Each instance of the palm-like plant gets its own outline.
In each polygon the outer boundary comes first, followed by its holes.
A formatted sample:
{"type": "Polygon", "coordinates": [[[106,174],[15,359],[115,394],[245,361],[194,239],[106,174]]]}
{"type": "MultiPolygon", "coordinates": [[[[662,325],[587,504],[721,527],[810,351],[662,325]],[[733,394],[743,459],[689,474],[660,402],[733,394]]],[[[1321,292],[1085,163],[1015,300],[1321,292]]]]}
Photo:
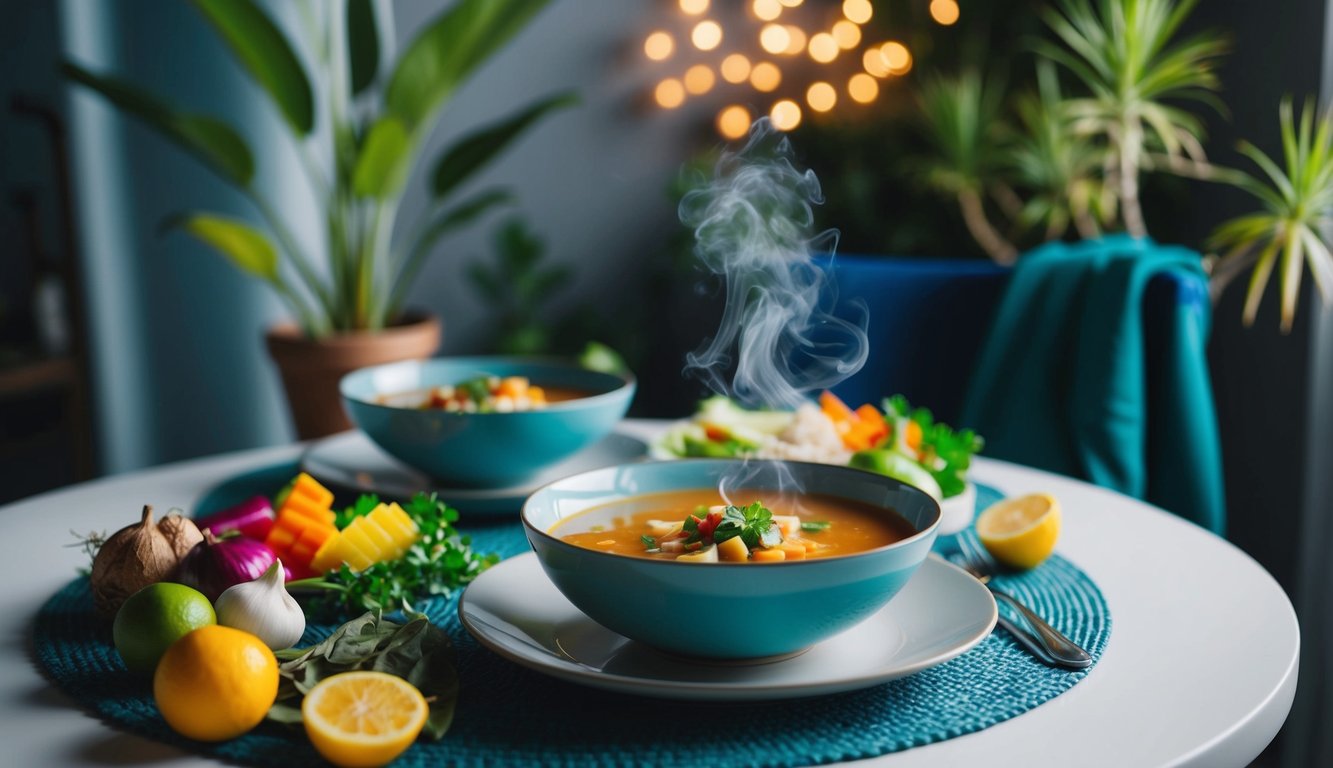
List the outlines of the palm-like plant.
{"type": "Polygon", "coordinates": [[[1055,73],[1050,63],[1042,61],[1037,65],[1037,90],[1019,96],[1015,106],[1020,128],[1007,146],[1006,163],[1014,182],[1029,195],[1016,216],[1022,229],[1041,228],[1047,241],[1063,236],[1071,224],[1081,237],[1090,238],[1100,235],[1102,224],[1114,216],[1115,202],[1099,175],[1105,152],[1087,136],[1074,131],[1055,73]]]}
{"type": "Polygon", "coordinates": [[[1326,111],[1318,117],[1316,126],[1315,107],[1307,101],[1297,123],[1290,98],[1279,107],[1284,169],[1251,143],[1242,141],[1238,149],[1263,172],[1263,178],[1238,172],[1232,183],[1261,201],[1263,212],[1245,215],[1224,223],[1213,233],[1209,246],[1226,251],[1214,272],[1214,286],[1218,289],[1246,268],[1253,266],[1243,312],[1243,321],[1247,326],[1253,324],[1264,291],[1275,267],[1279,267],[1281,326],[1284,333],[1291,330],[1304,268],[1307,264],[1325,303],[1333,296],[1333,257],[1325,233],[1333,222],[1333,115],[1326,111]]]}
{"type": "Polygon", "coordinates": [[[1175,43],[1171,40],[1198,0],[1098,0],[1060,0],[1059,10],[1045,9],[1042,17],[1065,47],[1046,41],[1038,42],[1038,52],[1068,69],[1089,90],[1089,96],[1069,101],[1070,114],[1079,133],[1104,139],[1108,151],[1104,169],[1106,179],[1116,190],[1126,231],[1135,236],[1147,235],[1139,198],[1140,171],[1162,163],[1178,171],[1207,161],[1202,147],[1203,127],[1197,117],[1165,101],[1192,101],[1223,109],[1215,94],[1219,86],[1215,68],[1228,47],[1224,39],[1208,31],[1175,43]],[[1155,149],[1165,154],[1154,158],[1155,149]]]}
{"type": "Polygon", "coordinates": [[[230,217],[200,212],[175,215],[169,222],[216,249],[238,268],[269,283],[292,308],[308,335],[383,328],[399,315],[407,290],[439,238],[508,199],[503,190],[488,190],[456,203],[459,188],[546,114],[573,102],[569,94],[550,97],[467,135],[442,151],[429,173],[429,209],[396,248],[393,244],[396,217],[414,164],[452,94],[493,54],[511,40],[549,0],[460,0],[425,26],[395,61],[388,63],[372,0],[338,0],[319,4],[299,3],[307,16],[309,60],[316,65],[313,79],[291,41],[252,0],[191,0],[281,115],[322,212],[324,268],[305,250],[273,203],[255,182],[255,159],[247,141],[225,120],[181,111],[129,83],[67,64],[65,73],[191,153],[248,198],[266,225],[263,229],[230,217]],[[316,138],[316,126],[327,121],[329,141],[316,138]]]}
{"type": "Polygon", "coordinates": [[[1001,138],[1004,132],[1000,121],[1001,91],[994,83],[985,83],[979,73],[969,69],[955,78],[935,77],[926,79],[918,94],[922,122],[932,150],[929,156],[922,158],[922,176],[930,188],[955,200],[971,235],[993,260],[1001,264],[1013,264],[1018,251],[990,222],[985,209],[984,196],[988,186],[997,179],[1002,169],[1001,138]]]}

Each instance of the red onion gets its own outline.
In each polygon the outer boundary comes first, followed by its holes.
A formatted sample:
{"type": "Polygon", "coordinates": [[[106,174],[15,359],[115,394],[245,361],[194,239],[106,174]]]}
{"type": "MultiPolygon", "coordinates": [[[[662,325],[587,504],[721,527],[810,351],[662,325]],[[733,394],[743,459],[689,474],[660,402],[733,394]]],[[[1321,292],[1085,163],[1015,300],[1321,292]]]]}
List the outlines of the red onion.
{"type": "Polygon", "coordinates": [[[209,529],[217,536],[232,530],[239,531],[241,535],[262,542],[267,536],[274,523],[275,513],[268,499],[260,494],[235,505],[194,521],[200,530],[209,529]]]}
{"type": "MultiPolygon", "coordinates": [[[[240,536],[219,539],[209,530],[204,531],[204,541],[195,546],[181,561],[175,574],[175,581],[199,590],[211,601],[215,601],[223,591],[236,584],[250,582],[262,575],[277,558],[271,549],[260,541],[240,536]]],[[[290,576],[284,567],[284,574],[289,580],[290,576]]]]}

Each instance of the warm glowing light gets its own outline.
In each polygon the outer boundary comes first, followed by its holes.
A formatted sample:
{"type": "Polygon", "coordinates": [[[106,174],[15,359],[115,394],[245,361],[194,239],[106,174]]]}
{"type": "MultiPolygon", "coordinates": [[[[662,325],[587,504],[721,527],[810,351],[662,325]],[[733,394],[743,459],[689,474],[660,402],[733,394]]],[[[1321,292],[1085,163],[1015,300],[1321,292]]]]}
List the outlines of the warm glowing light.
{"type": "Polygon", "coordinates": [[[754,0],[752,7],[752,11],[757,18],[764,21],[772,21],[777,19],[783,11],[783,5],[777,0],[754,0]]]}
{"type": "Polygon", "coordinates": [[[751,114],[747,108],[737,105],[732,105],[719,112],[716,121],[717,130],[722,136],[728,139],[737,139],[746,135],[750,128],[752,121],[751,114]]]}
{"type": "Polygon", "coordinates": [[[891,41],[880,46],[881,56],[890,73],[896,75],[901,75],[910,71],[913,61],[910,51],[901,42],[891,41]]]}
{"type": "Polygon", "coordinates": [[[692,42],[700,51],[711,51],[722,42],[723,32],[721,27],[716,21],[706,20],[697,24],[694,28],[691,35],[692,42]]]}
{"type": "Polygon", "coordinates": [[[684,76],[684,87],[691,94],[698,95],[706,93],[712,89],[715,83],[715,76],[711,68],[706,65],[701,64],[689,67],[684,76]]]}
{"type": "Polygon", "coordinates": [[[751,85],[757,90],[763,92],[770,92],[774,90],[780,85],[782,77],[779,68],[770,62],[760,62],[754,66],[750,74],[751,85]]]}
{"type": "Polygon", "coordinates": [[[786,7],[793,8],[800,6],[803,2],[803,0],[780,0],[781,5],[786,7]]]}
{"type": "Polygon", "coordinates": [[[863,66],[866,71],[873,76],[882,78],[890,75],[891,73],[883,52],[879,46],[875,46],[867,49],[863,55],[863,66]]]}
{"type": "Polygon", "coordinates": [[[844,0],[843,5],[843,14],[848,20],[857,24],[864,24],[872,18],[873,10],[870,0],[844,0]]]}
{"type": "Polygon", "coordinates": [[[783,53],[790,55],[798,54],[806,49],[807,39],[806,33],[799,27],[792,25],[786,27],[789,37],[789,42],[783,53]]]}
{"type": "Polygon", "coordinates": [[[905,45],[900,43],[896,40],[889,40],[885,45],[880,45],[880,59],[884,60],[884,65],[889,68],[889,75],[905,75],[912,70],[912,54],[905,45]]]}
{"type": "Polygon", "coordinates": [[[810,57],[818,63],[830,63],[838,56],[840,49],[836,40],[832,34],[821,32],[810,37],[808,49],[810,57]]]}
{"type": "Polygon", "coordinates": [[[670,34],[663,31],[655,31],[646,38],[644,45],[644,50],[647,57],[652,60],[659,61],[669,58],[674,51],[674,41],[670,34]]]}
{"type": "Polygon", "coordinates": [[[685,89],[681,82],[674,78],[669,78],[660,82],[655,89],[655,99],[661,107],[669,109],[680,106],[685,101],[685,89]]]}
{"type": "Polygon", "coordinates": [[[778,54],[786,51],[791,42],[791,37],[787,27],[777,24],[768,24],[762,28],[759,39],[761,47],[766,51],[772,54],[778,54]]]}
{"type": "Polygon", "coordinates": [[[749,78],[751,67],[750,61],[742,54],[736,53],[728,56],[721,62],[720,69],[722,78],[730,83],[736,84],[744,82],[749,78]]]}
{"type": "Polygon", "coordinates": [[[779,130],[789,131],[795,128],[800,124],[802,115],[800,107],[796,102],[789,99],[784,99],[775,103],[770,112],[770,116],[773,126],[779,130]]]}
{"type": "Polygon", "coordinates": [[[848,84],[848,92],[850,97],[858,103],[867,104],[872,102],[877,98],[879,90],[878,82],[870,74],[858,73],[851,77],[848,84]]]}
{"type": "Polygon", "coordinates": [[[679,6],[684,13],[690,15],[698,15],[704,13],[709,8],[710,0],[679,0],[679,6]]]}
{"type": "Polygon", "coordinates": [[[806,91],[806,101],[815,112],[827,112],[835,107],[837,100],[837,93],[833,86],[826,82],[815,82],[806,91]]]}
{"type": "Polygon", "coordinates": [[[848,50],[854,49],[860,43],[862,35],[861,31],[858,25],[850,21],[844,19],[835,23],[832,28],[832,34],[841,49],[848,50]]]}
{"type": "Polygon", "coordinates": [[[960,13],[960,8],[955,0],[932,0],[929,7],[930,14],[937,23],[947,26],[954,24],[959,19],[960,13]]]}

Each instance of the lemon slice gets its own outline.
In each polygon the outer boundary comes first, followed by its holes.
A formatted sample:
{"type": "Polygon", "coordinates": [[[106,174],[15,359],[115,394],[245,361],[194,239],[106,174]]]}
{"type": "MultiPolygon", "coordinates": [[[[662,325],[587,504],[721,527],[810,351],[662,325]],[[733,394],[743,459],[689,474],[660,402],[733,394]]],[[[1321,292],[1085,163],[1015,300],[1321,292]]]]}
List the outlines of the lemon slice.
{"type": "Polygon", "coordinates": [[[320,682],[306,694],[302,704],[302,717],[308,737],[319,753],[333,764],[347,768],[382,766],[392,761],[414,742],[426,722],[429,708],[422,694],[406,680],[386,673],[370,671],[355,671],[334,675],[320,682]]]}
{"type": "Polygon", "coordinates": [[[1012,567],[1025,569],[1037,566],[1053,552],[1061,528],[1061,511],[1059,503],[1053,496],[1043,493],[1005,499],[994,504],[983,511],[976,521],[976,531],[983,545],[998,562],[1012,567]]]}

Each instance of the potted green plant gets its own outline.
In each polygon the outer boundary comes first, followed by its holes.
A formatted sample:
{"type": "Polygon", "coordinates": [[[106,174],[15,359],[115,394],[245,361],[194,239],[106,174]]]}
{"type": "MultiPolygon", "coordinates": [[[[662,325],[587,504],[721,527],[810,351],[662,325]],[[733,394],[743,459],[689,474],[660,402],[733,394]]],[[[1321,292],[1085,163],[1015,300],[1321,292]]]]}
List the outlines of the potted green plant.
{"type": "Polygon", "coordinates": [[[994,261],[1011,264],[1018,247],[1011,241],[1040,228],[1042,241],[1059,240],[1072,231],[1081,238],[1095,238],[1107,230],[1121,229],[1137,239],[1148,235],[1140,200],[1140,177],[1149,170],[1219,180],[1227,173],[1208,163],[1204,151],[1202,121],[1179,104],[1193,102],[1221,109],[1215,69],[1228,44],[1222,37],[1208,31],[1182,41],[1172,39],[1195,4],[1195,0],[1129,0],[1095,3],[1090,0],[1061,0],[1057,8],[1046,8],[1041,15],[1059,42],[1043,39],[1035,42],[1037,88],[1013,100],[1018,121],[1011,125],[1003,105],[1007,102],[997,83],[985,81],[972,69],[953,77],[934,76],[923,83],[918,95],[922,127],[931,147],[922,176],[929,188],[956,196],[969,232],[994,261]],[[1083,90],[1080,94],[1063,94],[1051,65],[1061,66],[1083,90]],[[990,218],[997,212],[1007,224],[996,225],[990,218]]]}
{"type": "Polygon", "coordinates": [[[398,213],[410,176],[447,102],[477,69],[524,28],[549,0],[460,0],[424,26],[396,58],[389,62],[373,0],[340,0],[323,5],[303,4],[306,50],[316,78],[307,69],[295,42],[252,0],[190,0],[282,117],[320,210],[323,241],[319,254],[309,253],[293,235],[294,228],[255,180],[255,158],[246,139],[222,118],[185,112],[129,83],[67,62],[64,73],[187,151],[246,196],[263,223],[258,224],[204,211],[171,215],[164,226],[190,234],[272,288],[292,312],[294,322],[273,327],[267,335],[269,351],[280,369],[299,437],[310,438],[349,428],[337,394],[341,374],[366,365],[432,355],[439,346],[440,319],[404,308],[407,292],[439,239],[510,199],[504,190],[490,189],[459,199],[459,188],[546,115],[575,102],[571,94],[555,94],[468,134],[446,147],[430,166],[427,185],[430,203],[420,220],[398,228],[398,213]]]}
{"type": "Polygon", "coordinates": [[[1333,259],[1326,233],[1333,220],[1333,115],[1326,111],[1316,121],[1314,104],[1306,102],[1297,123],[1290,98],[1279,107],[1284,169],[1251,143],[1242,142],[1239,150],[1263,172],[1263,178],[1240,172],[1228,180],[1260,201],[1263,210],[1227,221],[1214,232],[1209,245],[1223,252],[1213,271],[1213,290],[1216,295],[1233,278],[1246,269],[1252,270],[1242,315],[1246,326],[1253,324],[1262,296],[1276,265],[1279,271],[1281,332],[1290,333],[1297,304],[1302,276],[1307,264],[1324,303],[1333,298],[1333,259]]]}

